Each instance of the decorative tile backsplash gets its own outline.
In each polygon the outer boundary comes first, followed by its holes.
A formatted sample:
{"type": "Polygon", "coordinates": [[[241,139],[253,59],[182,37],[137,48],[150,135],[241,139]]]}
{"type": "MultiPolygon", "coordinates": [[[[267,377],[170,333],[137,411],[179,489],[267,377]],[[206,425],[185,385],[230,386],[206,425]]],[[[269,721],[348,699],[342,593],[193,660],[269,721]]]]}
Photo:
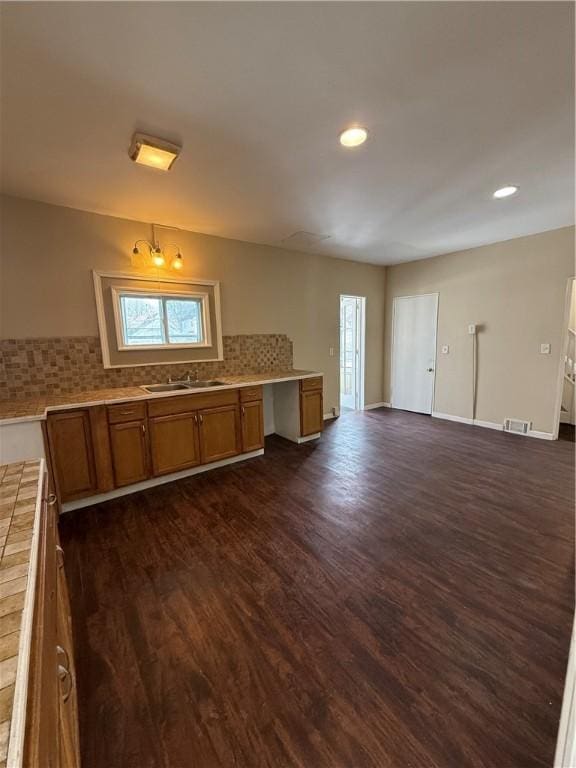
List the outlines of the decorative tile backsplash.
{"type": "Polygon", "coordinates": [[[284,334],[223,336],[224,361],[192,363],[180,365],[158,365],[127,368],[104,369],[102,360],[99,337],[60,337],[0,340],[0,399],[24,398],[80,392],[89,389],[132,386],[165,381],[169,378],[184,377],[189,370],[204,379],[228,375],[285,371],[293,368],[292,341],[284,334]]]}

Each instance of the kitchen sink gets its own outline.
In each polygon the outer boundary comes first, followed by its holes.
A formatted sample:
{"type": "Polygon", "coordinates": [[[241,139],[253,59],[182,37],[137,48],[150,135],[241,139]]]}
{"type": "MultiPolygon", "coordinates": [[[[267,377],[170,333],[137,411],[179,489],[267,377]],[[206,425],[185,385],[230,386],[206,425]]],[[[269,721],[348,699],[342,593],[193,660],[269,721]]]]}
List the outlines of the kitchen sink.
{"type": "Polygon", "coordinates": [[[189,388],[186,384],[180,383],[166,383],[164,384],[159,384],[147,385],[140,387],[144,390],[150,393],[170,392],[175,391],[184,390],[188,390],[189,388]]]}
{"type": "Polygon", "coordinates": [[[218,386],[225,386],[225,383],[220,381],[214,380],[209,380],[207,381],[194,381],[188,382],[186,386],[192,389],[203,388],[218,386]]]}
{"type": "Polygon", "coordinates": [[[141,387],[144,391],[151,393],[157,393],[179,391],[199,389],[218,386],[225,386],[225,383],[217,380],[200,381],[180,382],[176,382],[160,384],[145,385],[141,387]]]}

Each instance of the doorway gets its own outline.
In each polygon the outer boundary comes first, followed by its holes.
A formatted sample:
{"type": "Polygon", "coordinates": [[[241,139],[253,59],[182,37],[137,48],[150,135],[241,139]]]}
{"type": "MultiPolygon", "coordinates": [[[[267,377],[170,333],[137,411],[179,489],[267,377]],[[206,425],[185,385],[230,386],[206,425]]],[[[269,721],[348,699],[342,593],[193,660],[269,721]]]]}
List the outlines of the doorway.
{"type": "Polygon", "coordinates": [[[433,406],[436,360],[436,349],[438,293],[413,296],[395,297],[393,307],[392,378],[392,406],[399,409],[428,414],[432,413],[433,406]]]}
{"type": "Polygon", "coordinates": [[[340,413],[355,410],[364,410],[364,373],[365,341],[365,297],[340,295],[340,413]]]}
{"type": "Polygon", "coordinates": [[[576,438],[576,339],[576,278],[571,278],[568,282],[566,294],[564,321],[564,331],[562,345],[562,353],[560,357],[560,364],[555,419],[554,438],[575,442],[576,438]]]}

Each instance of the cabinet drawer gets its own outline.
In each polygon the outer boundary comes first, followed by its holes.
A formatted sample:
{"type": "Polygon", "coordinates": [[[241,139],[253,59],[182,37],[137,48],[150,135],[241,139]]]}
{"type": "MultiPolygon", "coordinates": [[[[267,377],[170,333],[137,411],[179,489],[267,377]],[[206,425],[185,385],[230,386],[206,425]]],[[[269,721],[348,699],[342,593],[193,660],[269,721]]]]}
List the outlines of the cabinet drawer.
{"type": "Polygon", "coordinates": [[[300,380],[300,389],[302,392],[309,391],[321,390],[323,385],[323,377],[319,376],[300,380]]]}
{"type": "Polygon", "coordinates": [[[236,405],[238,402],[238,390],[225,390],[223,391],[213,392],[202,394],[181,395],[174,397],[154,399],[148,402],[148,413],[150,417],[190,412],[195,410],[230,405],[236,405]]]}
{"type": "Polygon", "coordinates": [[[146,416],[146,404],[143,402],[129,402],[111,406],[108,406],[108,419],[110,424],[134,421],[140,419],[144,419],[146,416]]]}
{"type": "Polygon", "coordinates": [[[240,388],[240,402],[250,402],[260,400],[262,400],[263,396],[263,388],[260,384],[256,386],[240,388]]]}

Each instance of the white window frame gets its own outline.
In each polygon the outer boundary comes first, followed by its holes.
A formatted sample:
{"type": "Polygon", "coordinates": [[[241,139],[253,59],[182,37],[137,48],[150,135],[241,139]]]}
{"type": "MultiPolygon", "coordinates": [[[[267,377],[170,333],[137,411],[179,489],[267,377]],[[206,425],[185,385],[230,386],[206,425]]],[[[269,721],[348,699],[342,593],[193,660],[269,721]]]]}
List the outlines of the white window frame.
{"type": "MultiPolygon", "coordinates": [[[[220,281],[195,278],[185,278],[159,277],[134,273],[92,270],[99,332],[101,344],[104,369],[140,367],[154,365],[179,365],[192,362],[215,362],[224,360],[222,325],[220,281]],[[129,355],[124,362],[112,363],[110,353],[108,334],[108,327],[104,303],[103,284],[104,279],[122,280],[130,283],[130,289],[139,282],[166,284],[169,290],[173,287],[181,292],[184,287],[209,287],[213,293],[209,298],[210,318],[214,312],[214,327],[210,327],[213,354],[193,360],[180,355],[178,360],[163,360],[140,362],[131,362],[129,355]]],[[[166,354],[166,349],[159,350],[158,346],[154,344],[154,349],[166,354]]],[[[133,351],[142,350],[142,347],[133,347],[133,351]]],[[[172,346],[173,351],[182,347],[172,346]]],[[[188,295],[198,291],[187,291],[188,295]]]]}
{"type": "MultiPolygon", "coordinates": [[[[202,348],[212,347],[209,308],[209,294],[199,292],[186,292],[140,288],[132,286],[111,286],[115,326],[118,351],[165,350],[173,349],[202,348]],[[121,296],[137,296],[138,294],[142,296],[161,300],[173,298],[196,299],[201,301],[201,320],[203,332],[203,338],[202,342],[173,343],[167,342],[163,344],[125,344],[125,332],[121,302],[121,296]]],[[[165,313],[163,311],[163,321],[166,339],[169,338],[165,313]]]]}

